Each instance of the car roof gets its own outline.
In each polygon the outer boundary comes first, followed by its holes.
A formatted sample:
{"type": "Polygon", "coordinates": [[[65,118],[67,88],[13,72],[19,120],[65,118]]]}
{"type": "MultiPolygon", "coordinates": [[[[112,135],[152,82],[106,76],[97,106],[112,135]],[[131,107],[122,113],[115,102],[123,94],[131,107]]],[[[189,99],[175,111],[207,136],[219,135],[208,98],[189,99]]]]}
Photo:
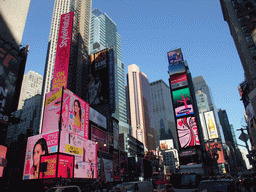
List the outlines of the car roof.
{"type": "Polygon", "coordinates": [[[219,179],[215,180],[204,180],[200,181],[203,183],[210,182],[232,182],[232,180],[228,179],[219,179]]]}

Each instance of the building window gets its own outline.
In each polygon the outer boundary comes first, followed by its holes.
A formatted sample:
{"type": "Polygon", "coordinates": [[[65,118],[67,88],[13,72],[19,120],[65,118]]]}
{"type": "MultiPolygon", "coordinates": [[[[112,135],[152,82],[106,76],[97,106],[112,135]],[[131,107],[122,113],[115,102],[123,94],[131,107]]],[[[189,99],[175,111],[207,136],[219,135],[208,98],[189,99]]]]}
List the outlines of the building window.
{"type": "Polygon", "coordinates": [[[245,38],[247,43],[254,41],[253,40],[251,36],[246,36],[245,38]]]}
{"type": "Polygon", "coordinates": [[[256,47],[254,45],[249,47],[250,53],[256,53],[256,47]]]}
{"type": "Polygon", "coordinates": [[[241,28],[243,33],[247,33],[248,27],[246,26],[244,26],[241,28]]]}

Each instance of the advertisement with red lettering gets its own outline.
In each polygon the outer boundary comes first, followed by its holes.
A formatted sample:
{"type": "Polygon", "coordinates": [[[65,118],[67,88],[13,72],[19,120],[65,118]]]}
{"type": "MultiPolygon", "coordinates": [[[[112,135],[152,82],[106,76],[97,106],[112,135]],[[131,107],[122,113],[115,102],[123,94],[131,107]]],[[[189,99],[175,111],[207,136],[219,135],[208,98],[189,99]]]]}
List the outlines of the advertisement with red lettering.
{"type": "Polygon", "coordinates": [[[24,167],[23,178],[24,180],[29,179],[38,179],[39,175],[39,171],[40,159],[41,155],[46,155],[48,154],[57,152],[58,148],[58,139],[59,131],[49,133],[36,135],[28,138],[26,151],[24,167]]]}
{"type": "Polygon", "coordinates": [[[58,38],[56,55],[55,62],[55,63],[52,86],[52,90],[59,89],[62,87],[66,88],[67,86],[68,72],[69,65],[70,51],[72,34],[73,22],[73,18],[74,12],[68,12],[70,13],[63,14],[61,15],[58,38]]]}

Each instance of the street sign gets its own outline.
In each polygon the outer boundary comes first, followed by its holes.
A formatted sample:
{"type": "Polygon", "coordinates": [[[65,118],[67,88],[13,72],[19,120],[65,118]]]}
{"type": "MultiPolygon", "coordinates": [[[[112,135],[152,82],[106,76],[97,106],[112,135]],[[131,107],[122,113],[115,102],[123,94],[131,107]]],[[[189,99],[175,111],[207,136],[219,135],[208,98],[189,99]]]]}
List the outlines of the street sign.
{"type": "Polygon", "coordinates": [[[245,133],[241,133],[241,136],[240,134],[239,139],[245,142],[247,142],[248,138],[249,140],[249,135],[245,133]]]}

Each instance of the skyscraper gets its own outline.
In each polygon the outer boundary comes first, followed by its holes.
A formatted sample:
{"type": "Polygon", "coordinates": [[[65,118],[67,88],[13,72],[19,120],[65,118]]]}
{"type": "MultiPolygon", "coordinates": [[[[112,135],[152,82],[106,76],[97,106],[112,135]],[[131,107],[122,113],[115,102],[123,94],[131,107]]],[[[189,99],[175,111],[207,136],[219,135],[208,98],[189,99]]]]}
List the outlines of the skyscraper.
{"type": "Polygon", "coordinates": [[[91,0],[55,0],[53,12],[50,32],[48,46],[45,71],[42,91],[43,95],[43,105],[44,107],[45,94],[51,90],[51,86],[52,82],[55,63],[55,59],[58,39],[60,19],[61,15],[69,12],[74,11],[74,16],[72,36],[70,61],[69,65],[68,88],[73,92],[82,98],[82,86],[83,76],[82,74],[85,68],[84,66],[88,63],[89,49],[89,39],[91,6],[91,0]]]}
{"type": "Polygon", "coordinates": [[[151,96],[152,102],[152,124],[155,130],[156,147],[160,146],[159,145],[159,140],[172,139],[174,140],[174,145],[177,150],[178,146],[178,141],[177,132],[176,130],[172,103],[170,89],[168,85],[162,80],[158,80],[150,83],[151,96]]]}
{"type": "Polygon", "coordinates": [[[5,31],[5,25],[1,25],[0,35],[2,32],[6,39],[7,38],[14,44],[12,45],[16,44],[19,46],[21,43],[24,29],[27,17],[28,9],[29,11],[30,0],[22,0],[24,1],[16,0],[10,0],[6,1],[0,1],[0,17],[6,24],[7,30],[9,30],[11,35],[9,37],[8,33],[4,33],[5,31]]]}
{"type": "Polygon", "coordinates": [[[128,131],[129,127],[127,123],[126,107],[125,88],[124,65],[122,62],[121,45],[121,38],[117,31],[117,27],[113,20],[105,13],[100,12],[97,8],[92,11],[91,23],[90,46],[90,55],[106,48],[114,48],[115,54],[115,91],[116,99],[115,97],[116,108],[116,112],[112,115],[119,120],[119,126],[122,131],[124,127],[128,131]]]}
{"type": "Polygon", "coordinates": [[[38,94],[41,94],[43,79],[43,77],[39,74],[33,71],[29,71],[28,73],[24,75],[21,89],[19,102],[18,107],[18,109],[21,109],[24,104],[24,102],[25,100],[30,98],[38,94]]]}
{"type": "Polygon", "coordinates": [[[132,136],[137,139],[143,143],[146,149],[144,150],[151,150],[155,149],[154,128],[153,130],[151,117],[152,111],[151,98],[149,81],[147,77],[144,73],[140,72],[139,68],[136,64],[132,64],[128,66],[127,82],[128,84],[129,101],[130,115],[129,114],[132,131],[132,136]]]}

